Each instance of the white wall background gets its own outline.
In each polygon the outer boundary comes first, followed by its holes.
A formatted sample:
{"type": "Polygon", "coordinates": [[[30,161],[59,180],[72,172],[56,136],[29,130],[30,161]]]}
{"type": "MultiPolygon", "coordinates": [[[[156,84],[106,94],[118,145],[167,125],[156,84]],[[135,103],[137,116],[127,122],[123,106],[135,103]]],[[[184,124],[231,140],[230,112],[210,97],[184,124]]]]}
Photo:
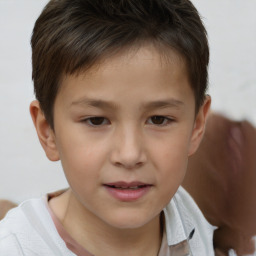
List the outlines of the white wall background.
{"type": "MultiPolygon", "coordinates": [[[[33,98],[33,86],[31,80],[31,65],[30,36],[35,21],[47,0],[0,0],[0,164],[0,198],[6,198],[19,202],[30,197],[39,196],[51,191],[67,186],[60,163],[53,163],[48,161],[39,143],[31,121],[28,109],[30,102],[33,98]]],[[[212,109],[224,113],[232,118],[239,120],[245,118],[256,124],[256,0],[192,0],[204,18],[204,22],[208,30],[211,52],[210,77],[210,93],[213,99],[212,109]]]]}

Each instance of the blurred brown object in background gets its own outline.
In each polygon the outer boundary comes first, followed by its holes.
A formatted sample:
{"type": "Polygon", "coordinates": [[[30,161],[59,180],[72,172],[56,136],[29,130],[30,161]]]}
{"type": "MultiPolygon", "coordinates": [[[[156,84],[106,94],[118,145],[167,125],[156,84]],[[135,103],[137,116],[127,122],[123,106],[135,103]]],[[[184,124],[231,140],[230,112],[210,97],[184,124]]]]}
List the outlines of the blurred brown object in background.
{"type": "Polygon", "coordinates": [[[3,219],[7,212],[11,209],[17,206],[16,204],[10,201],[6,200],[0,200],[0,220],[3,219]]]}
{"type": "Polygon", "coordinates": [[[256,129],[248,121],[235,122],[221,115],[211,113],[209,118],[203,140],[197,152],[190,158],[189,162],[188,171],[183,184],[184,188],[189,192],[197,203],[207,219],[211,224],[219,227],[214,233],[214,244],[217,250],[223,252],[223,255],[228,255],[228,250],[232,248],[236,251],[237,255],[246,255],[255,253],[255,242],[251,238],[256,235],[256,129]]]}

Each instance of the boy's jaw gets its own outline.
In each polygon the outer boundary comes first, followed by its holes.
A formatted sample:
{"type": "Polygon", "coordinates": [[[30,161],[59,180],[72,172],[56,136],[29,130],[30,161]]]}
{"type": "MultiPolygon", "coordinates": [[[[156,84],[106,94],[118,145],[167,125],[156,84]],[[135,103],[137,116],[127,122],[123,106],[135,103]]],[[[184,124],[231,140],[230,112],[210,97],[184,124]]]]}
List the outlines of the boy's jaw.
{"type": "Polygon", "coordinates": [[[120,201],[126,202],[130,202],[138,200],[148,193],[153,186],[152,184],[149,184],[138,181],[128,182],[122,181],[119,181],[115,182],[107,183],[103,184],[103,185],[111,196],[120,201]]]}

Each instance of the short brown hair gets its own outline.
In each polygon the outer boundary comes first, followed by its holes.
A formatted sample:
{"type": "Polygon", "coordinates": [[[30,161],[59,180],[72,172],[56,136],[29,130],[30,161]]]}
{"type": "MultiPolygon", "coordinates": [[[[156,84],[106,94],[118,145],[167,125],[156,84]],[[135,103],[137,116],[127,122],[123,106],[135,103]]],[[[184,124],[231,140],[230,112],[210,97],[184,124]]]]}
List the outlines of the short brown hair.
{"type": "Polygon", "coordinates": [[[89,68],[99,60],[126,48],[146,42],[154,43],[158,47],[168,47],[177,51],[186,61],[191,86],[194,92],[197,111],[203,102],[208,81],[209,48],[206,31],[197,10],[189,0],[51,0],[45,7],[35,24],[31,40],[34,89],[37,98],[48,122],[53,129],[53,108],[55,99],[61,84],[61,79],[64,74],[73,74],[89,68]]]}

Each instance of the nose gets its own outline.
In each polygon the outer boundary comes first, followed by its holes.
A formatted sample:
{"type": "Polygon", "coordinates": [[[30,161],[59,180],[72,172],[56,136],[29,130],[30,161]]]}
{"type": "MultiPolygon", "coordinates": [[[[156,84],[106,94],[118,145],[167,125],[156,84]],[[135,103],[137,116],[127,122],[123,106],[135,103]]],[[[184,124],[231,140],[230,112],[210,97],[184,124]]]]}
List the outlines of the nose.
{"type": "Polygon", "coordinates": [[[115,132],[113,140],[113,148],[111,154],[111,162],[116,166],[122,167],[126,169],[134,169],[144,165],[147,159],[146,155],[145,146],[143,142],[142,134],[138,131],[138,129],[126,127],[115,132]]]}

